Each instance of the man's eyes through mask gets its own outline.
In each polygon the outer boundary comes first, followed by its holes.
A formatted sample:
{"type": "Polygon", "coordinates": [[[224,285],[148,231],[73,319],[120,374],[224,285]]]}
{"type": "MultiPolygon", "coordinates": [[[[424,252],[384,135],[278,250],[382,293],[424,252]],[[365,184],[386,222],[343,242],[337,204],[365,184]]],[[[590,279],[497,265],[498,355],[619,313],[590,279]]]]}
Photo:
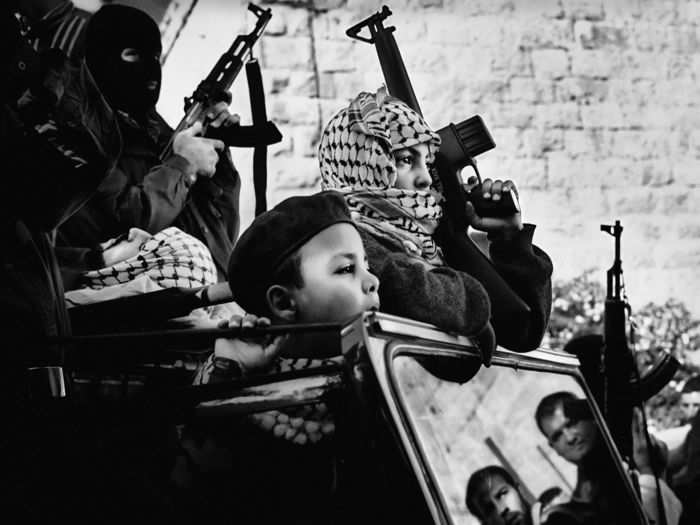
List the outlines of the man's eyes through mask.
{"type": "Polygon", "coordinates": [[[121,58],[124,62],[131,63],[141,62],[141,55],[136,49],[132,48],[123,49],[121,54],[121,58]]]}

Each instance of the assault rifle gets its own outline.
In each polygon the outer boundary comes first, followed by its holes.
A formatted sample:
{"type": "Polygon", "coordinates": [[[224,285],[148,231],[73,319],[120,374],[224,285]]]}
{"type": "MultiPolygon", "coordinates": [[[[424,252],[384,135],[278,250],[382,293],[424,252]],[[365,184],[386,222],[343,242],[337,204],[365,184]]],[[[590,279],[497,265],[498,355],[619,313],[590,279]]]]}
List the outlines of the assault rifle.
{"type": "MultiPolygon", "coordinates": [[[[621,237],[623,229],[618,219],[614,225],[601,225],[599,229],[615,238],[615,249],[613,265],[607,270],[606,295],[604,315],[604,342],[601,364],[603,380],[602,409],[612,437],[622,456],[630,459],[634,465],[632,426],[634,405],[644,403],[645,385],[656,387],[660,385],[657,378],[665,379],[665,385],[673,376],[678,367],[678,362],[670,356],[656,365],[654,370],[643,377],[640,376],[633,352],[628,345],[626,331],[628,318],[631,308],[622,292],[623,288],[621,252],[621,237]]],[[[643,405],[641,406],[642,420],[642,429],[654,471],[658,518],[661,525],[667,524],[664,502],[658,476],[661,466],[658,462],[658,454],[653,453],[653,444],[650,438],[643,405]]]]}
{"type": "Polygon", "coordinates": [[[614,225],[601,225],[600,229],[615,238],[615,252],[613,264],[607,271],[606,296],[604,314],[604,340],[602,366],[603,370],[603,395],[602,410],[610,429],[612,436],[623,456],[632,457],[632,437],[631,433],[633,398],[630,381],[633,376],[633,355],[628,345],[626,333],[628,305],[621,295],[622,287],[622,263],[620,255],[621,236],[623,229],[618,219],[614,225]]]}
{"type": "MultiPolygon", "coordinates": [[[[252,48],[262,35],[272,16],[271,9],[263,9],[251,3],[247,7],[257,18],[256,25],[250,33],[236,36],[230,48],[221,56],[207,76],[201,81],[191,96],[185,99],[186,114],[175,129],[171,138],[159,157],[162,161],[172,153],[173,138],[176,134],[198,122],[202,122],[204,131],[207,125],[206,118],[207,110],[221,100],[222,95],[227,94],[244,65],[253,61],[252,48]]],[[[216,138],[222,139],[228,146],[247,147],[273,144],[280,141],[282,137],[274,123],[269,121],[251,126],[234,126],[232,130],[216,132],[216,138]]],[[[258,91],[262,90],[261,84],[258,91]]]]}
{"type": "MultiPolygon", "coordinates": [[[[457,124],[452,123],[438,131],[442,141],[439,153],[436,157],[436,165],[445,196],[451,231],[449,244],[441,246],[449,262],[457,269],[468,273],[480,281],[490,296],[492,308],[492,322],[500,336],[498,344],[515,351],[524,351],[536,348],[540,341],[533,342],[525,335],[515,335],[516,330],[507,330],[508,325],[525,326],[529,324],[530,308],[511,288],[488,259],[467,235],[466,200],[472,202],[479,216],[504,217],[519,212],[519,205],[513,192],[503,195],[499,203],[483,199],[481,180],[474,158],[496,146],[480,115],[477,115],[457,124]],[[478,185],[469,192],[465,191],[458,171],[467,166],[472,166],[479,181],[478,185]]],[[[383,23],[392,13],[386,5],[382,10],[346,30],[347,37],[374,44],[389,93],[404,102],[418,113],[422,113],[399,50],[393,35],[394,27],[384,27],[383,23]],[[370,37],[359,35],[365,27],[369,29],[370,37]]]]}

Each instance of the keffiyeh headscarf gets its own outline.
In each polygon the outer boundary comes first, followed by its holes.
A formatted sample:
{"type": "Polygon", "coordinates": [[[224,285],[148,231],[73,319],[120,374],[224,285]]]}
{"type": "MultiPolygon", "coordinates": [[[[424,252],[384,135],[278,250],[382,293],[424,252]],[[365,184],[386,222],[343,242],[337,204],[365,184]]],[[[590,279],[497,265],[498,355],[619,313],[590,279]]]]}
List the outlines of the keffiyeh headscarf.
{"type": "MultiPolygon", "coordinates": [[[[398,99],[389,97],[383,88],[377,94],[362,92],[348,106],[334,116],[324,130],[319,147],[319,158],[323,190],[332,189],[344,193],[353,218],[359,226],[375,234],[400,242],[409,254],[420,256],[434,265],[442,265],[442,259],[432,235],[442,215],[439,194],[433,191],[404,190],[395,187],[398,172],[392,152],[427,142],[433,154],[440,146],[440,138],[427,124],[420,115],[398,99]]],[[[434,180],[433,186],[437,187],[438,181],[434,180]]]]}

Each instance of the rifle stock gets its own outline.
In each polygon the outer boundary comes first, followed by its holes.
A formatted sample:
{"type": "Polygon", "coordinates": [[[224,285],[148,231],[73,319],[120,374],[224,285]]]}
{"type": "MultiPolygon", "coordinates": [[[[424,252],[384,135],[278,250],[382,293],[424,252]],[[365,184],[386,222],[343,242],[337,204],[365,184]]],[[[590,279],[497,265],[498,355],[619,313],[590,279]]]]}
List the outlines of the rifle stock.
{"type": "Polygon", "coordinates": [[[116,330],[122,330],[151,328],[170,319],[185,316],[199,308],[232,301],[233,296],[227,281],[208,286],[195,288],[174,287],[148,293],[118,298],[111,300],[77,306],[69,309],[73,333],[80,335],[100,333],[116,330]]]}

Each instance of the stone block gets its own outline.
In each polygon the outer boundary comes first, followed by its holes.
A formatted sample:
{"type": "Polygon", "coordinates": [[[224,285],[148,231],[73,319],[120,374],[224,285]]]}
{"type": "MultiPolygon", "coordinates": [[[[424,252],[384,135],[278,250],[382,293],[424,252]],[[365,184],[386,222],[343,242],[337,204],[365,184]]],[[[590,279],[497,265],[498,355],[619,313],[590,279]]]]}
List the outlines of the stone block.
{"type": "Polygon", "coordinates": [[[547,49],[545,48],[567,50],[573,48],[575,43],[571,22],[567,19],[558,20],[541,16],[536,11],[532,11],[522,15],[517,20],[517,26],[512,30],[520,32],[519,45],[531,49],[547,49]]]}
{"type": "Polygon", "coordinates": [[[624,48],[628,47],[631,36],[628,29],[623,25],[619,27],[606,23],[601,22],[577,21],[574,30],[576,34],[576,39],[584,49],[594,50],[604,48],[624,48]]]}
{"type": "Polygon", "coordinates": [[[293,152],[294,156],[313,157],[317,157],[318,146],[320,130],[318,126],[303,125],[305,126],[294,126],[292,129],[292,134],[293,152]]]}
{"type": "Polygon", "coordinates": [[[672,168],[673,180],[676,184],[690,188],[694,188],[693,191],[698,191],[697,188],[700,184],[700,158],[696,157],[687,157],[683,158],[675,159],[672,162],[672,168]]]}
{"type": "Polygon", "coordinates": [[[602,20],[604,16],[603,0],[562,0],[562,6],[564,10],[564,17],[575,19],[598,20],[602,20]]]}
{"type": "Polygon", "coordinates": [[[654,212],[659,204],[660,198],[656,190],[642,187],[638,188],[627,188],[622,191],[618,188],[607,190],[609,192],[611,205],[611,213],[615,215],[626,214],[650,214],[654,212]]]}
{"type": "Polygon", "coordinates": [[[618,104],[613,102],[607,102],[598,104],[584,105],[580,106],[580,114],[581,122],[584,128],[603,128],[614,129],[626,127],[626,120],[622,110],[618,104]]]}
{"type": "Polygon", "coordinates": [[[313,71],[314,65],[312,55],[312,50],[311,39],[307,37],[294,37],[281,36],[265,38],[262,48],[262,62],[265,68],[302,70],[313,71]]]}
{"type": "Polygon", "coordinates": [[[500,154],[515,156],[522,150],[522,129],[513,127],[503,128],[505,127],[499,127],[497,128],[490,129],[491,134],[498,148],[500,154]]]}
{"type": "Polygon", "coordinates": [[[320,172],[317,158],[292,155],[276,157],[269,160],[268,167],[270,186],[272,192],[282,189],[315,188],[317,192],[320,188],[320,172]]]}
{"type": "Polygon", "coordinates": [[[559,49],[533,49],[531,53],[534,75],[536,78],[555,79],[559,79],[569,75],[569,57],[566,51],[559,49]]]}
{"type": "Polygon", "coordinates": [[[509,82],[507,88],[504,93],[504,102],[531,104],[544,104],[553,102],[555,91],[552,84],[547,80],[522,77],[512,77],[509,82]]]}
{"type": "Polygon", "coordinates": [[[619,54],[617,50],[584,50],[571,54],[571,75],[598,78],[607,78],[614,76],[619,66],[619,54]]]}
{"type": "Polygon", "coordinates": [[[558,129],[551,129],[529,128],[522,130],[522,154],[526,156],[539,158],[548,152],[555,151],[560,151],[565,149],[564,130],[558,129]]]}
{"type": "Polygon", "coordinates": [[[317,100],[311,99],[304,97],[280,96],[273,96],[268,98],[268,104],[269,118],[277,123],[309,124],[318,125],[320,115],[319,104],[317,100]]]}
{"type": "Polygon", "coordinates": [[[344,41],[326,41],[318,42],[314,47],[316,55],[316,62],[319,72],[335,72],[342,71],[346,72],[357,71],[363,71],[369,68],[378,68],[376,54],[371,46],[355,42],[348,39],[344,41]]]}
{"type": "Polygon", "coordinates": [[[561,128],[565,129],[578,128],[582,126],[581,109],[577,104],[569,103],[556,103],[547,105],[539,105],[535,107],[536,111],[535,120],[536,126],[544,129],[551,128],[561,128]]]}

